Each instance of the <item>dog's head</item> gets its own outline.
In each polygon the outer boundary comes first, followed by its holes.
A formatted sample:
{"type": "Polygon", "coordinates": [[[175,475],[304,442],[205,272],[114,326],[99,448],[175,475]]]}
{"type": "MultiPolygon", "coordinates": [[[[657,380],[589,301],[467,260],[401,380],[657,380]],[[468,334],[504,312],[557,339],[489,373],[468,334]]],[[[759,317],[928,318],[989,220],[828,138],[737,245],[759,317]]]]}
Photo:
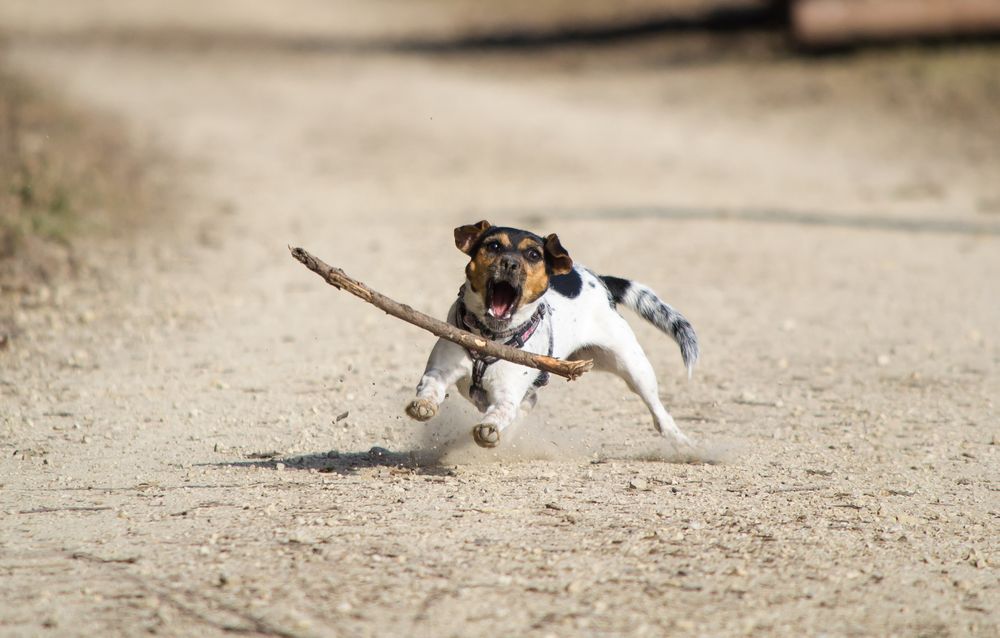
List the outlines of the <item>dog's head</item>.
{"type": "Polygon", "coordinates": [[[537,300],[548,290],[550,277],[571,272],[573,261],[554,233],[543,238],[531,232],[512,228],[493,226],[485,219],[476,224],[457,227],[454,232],[456,247],[471,257],[466,269],[467,279],[474,293],[481,296],[487,317],[500,324],[509,321],[519,309],[537,300]]]}

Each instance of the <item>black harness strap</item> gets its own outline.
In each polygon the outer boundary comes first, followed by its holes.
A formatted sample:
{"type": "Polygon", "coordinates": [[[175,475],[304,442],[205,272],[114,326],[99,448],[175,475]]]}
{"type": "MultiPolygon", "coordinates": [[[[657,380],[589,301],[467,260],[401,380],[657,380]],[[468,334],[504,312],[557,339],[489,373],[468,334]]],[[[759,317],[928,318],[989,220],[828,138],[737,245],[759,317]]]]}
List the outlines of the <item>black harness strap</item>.
{"type": "MultiPolygon", "coordinates": [[[[459,299],[456,317],[456,327],[476,331],[482,336],[493,341],[505,340],[503,344],[521,349],[535,332],[547,312],[547,305],[542,303],[529,319],[520,325],[504,331],[494,332],[484,325],[476,316],[469,313],[463,301],[459,299]]],[[[472,375],[469,393],[474,397],[486,394],[481,381],[488,367],[497,362],[499,358],[483,354],[479,352],[466,349],[473,361],[472,375]]],[[[542,387],[548,383],[549,373],[542,370],[533,383],[534,387],[542,387]]],[[[551,356],[553,349],[553,337],[550,330],[547,356],[551,356]]]]}

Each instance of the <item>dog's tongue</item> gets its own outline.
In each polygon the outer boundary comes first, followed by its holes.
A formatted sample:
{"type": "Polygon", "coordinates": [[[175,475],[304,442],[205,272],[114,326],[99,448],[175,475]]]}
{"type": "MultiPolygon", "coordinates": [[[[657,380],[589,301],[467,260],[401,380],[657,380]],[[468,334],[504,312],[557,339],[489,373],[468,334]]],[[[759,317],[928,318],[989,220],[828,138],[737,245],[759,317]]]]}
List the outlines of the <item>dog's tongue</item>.
{"type": "Polygon", "coordinates": [[[512,308],[516,298],[516,292],[514,288],[507,283],[499,282],[494,285],[490,308],[494,317],[500,318],[505,317],[512,308]]]}

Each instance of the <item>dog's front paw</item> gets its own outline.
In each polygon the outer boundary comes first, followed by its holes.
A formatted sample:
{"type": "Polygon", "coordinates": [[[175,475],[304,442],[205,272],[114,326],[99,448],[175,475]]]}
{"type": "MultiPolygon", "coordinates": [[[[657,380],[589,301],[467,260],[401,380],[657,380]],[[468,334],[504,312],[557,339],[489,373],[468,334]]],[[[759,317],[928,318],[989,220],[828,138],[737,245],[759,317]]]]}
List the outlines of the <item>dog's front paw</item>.
{"type": "Polygon", "coordinates": [[[500,432],[496,425],[490,424],[478,424],[473,429],[473,436],[475,441],[480,447],[491,448],[498,446],[500,441],[500,432]]]}
{"type": "Polygon", "coordinates": [[[437,404],[427,399],[422,399],[418,398],[411,401],[407,406],[405,410],[408,416],[415,420],[423,422],[431,419],[437,414],[438,408],[437,404]]]}

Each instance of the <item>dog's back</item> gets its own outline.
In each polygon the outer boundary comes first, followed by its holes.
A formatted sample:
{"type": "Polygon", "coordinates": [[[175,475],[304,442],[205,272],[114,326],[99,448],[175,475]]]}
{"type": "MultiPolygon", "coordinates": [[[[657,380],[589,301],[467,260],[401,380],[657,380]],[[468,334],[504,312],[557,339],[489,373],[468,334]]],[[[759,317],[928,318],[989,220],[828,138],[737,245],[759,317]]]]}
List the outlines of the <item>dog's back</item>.
{"type": "Polygon", "coordinates": [[[699,356],[699,348],[697,336],[691,323],[678,311],[658,297],[652,289],[640,283],[618,277],[596,274],[581,266],[575,266],[572,272],[552,278],[547,301],[557,314],[560,330],[564,324],[572,333],[562,335],[564,339],[558,339],[560,331],[556,331],[557,341],[556,356],[567,357],[581,347],[586,346],[587,336],[594,333],[590,322],[599,321],[607,312],[615,312],[618,305],[628,307],[672,338],[679,346],[684,364],[690,377],[699,356]]]}

